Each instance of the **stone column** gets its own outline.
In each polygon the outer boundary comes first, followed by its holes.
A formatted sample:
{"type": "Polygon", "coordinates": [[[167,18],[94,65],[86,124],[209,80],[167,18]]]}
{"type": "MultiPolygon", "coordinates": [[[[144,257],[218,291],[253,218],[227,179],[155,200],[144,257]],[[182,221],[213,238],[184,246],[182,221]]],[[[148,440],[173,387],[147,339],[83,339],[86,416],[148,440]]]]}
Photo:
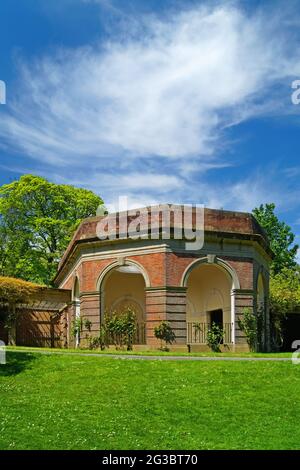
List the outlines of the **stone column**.
{"type": "Polygon", "coordinates": [[[270,315],[270,308],[269,299],[270,295],[269,286],[269,272],[265,272],[265,295],[264,303],[265,325],[265,350],[268,352],[272,351],[271,350],[271,334],[270,315]]]}
{"type": "Polygon", "coordinates": [[[266,341],[265,342],[265,346],[266,352],[270,352],[271,350],[271,336],[270,334],[271,332],[270,327],[271,329],[270,322],[270,311],[269,300],[269,296],[268,294],[265,298],[265,337],[266,341]]]}
{"type": "Polygon", "coordinates": [[[172,349],[186,349],[186,288],[174,287],[159,287],[155,288],[146,288],[146,342],[149,347],[159,347],[161,342],[154,337],[154,328],[159,325],[162,321],[168,321],[176,336],[176,342],[172,344],[172,349]]]}
{"type": "Polygon", "coordinates": [[[59,324],[60,322],[60,329],[61,347],[66,348],[71,347],[69,335],[69,327],[71,320],[72,315],[73,307],[72,303],[68,303],[62,312],[61,311],[60,319],[59,324]]]}
{"type": "Polygon", "coordinates": [[[234,289],[233,292],[235,299],[235,326],[234,330],[235,338],[235,350],[240,352],[245,351],[249,351],[249,347],[245,336],[243,332],[239,327],[238,322],[239,319],[242,318],[244,309],[249,309],[253,312],[254,304],[254,290],[238,289],[234,289]]]}

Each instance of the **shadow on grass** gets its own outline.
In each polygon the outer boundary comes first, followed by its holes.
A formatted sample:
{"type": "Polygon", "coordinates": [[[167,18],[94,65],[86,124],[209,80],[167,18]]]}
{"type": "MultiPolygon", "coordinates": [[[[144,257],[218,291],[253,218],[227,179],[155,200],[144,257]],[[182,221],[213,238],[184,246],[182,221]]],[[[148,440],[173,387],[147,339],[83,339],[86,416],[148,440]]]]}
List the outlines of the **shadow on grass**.
{"type": "Polygon", "coordinates": [[[31,368],[31,362],[37,359],[33,354],[29,353],[22,353],[6,352],[6,364],[0,364],[0,377],[11,376],[16,375],[22,372],[26,369],[31,368]]]}

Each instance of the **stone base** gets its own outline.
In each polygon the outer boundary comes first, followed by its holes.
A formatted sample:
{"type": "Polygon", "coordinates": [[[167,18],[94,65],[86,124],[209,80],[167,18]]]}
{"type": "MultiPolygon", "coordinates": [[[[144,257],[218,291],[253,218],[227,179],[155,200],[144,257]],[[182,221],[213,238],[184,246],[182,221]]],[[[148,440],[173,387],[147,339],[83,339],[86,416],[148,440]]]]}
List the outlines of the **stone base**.
{"type": "MultiPolygon", "coordinates": [[[[208,345],[204,344],[192,344],[188,346],[191,353],[196,352],[212,352],[211,348],[208,345]]],[[[230,352],[234,351],[234,346],[236,345],[231,344],[227,344],[229,345],[221,345],[220,348],[221,352],[230,352]]]]}
{"type": "MultiPolygon", "coordinates": [[[[187,353],[208,352],[212,352],[210,346],[203,344],[181,345],[168,345],[168,351],[176,353],[176,352],[187,353]]],[[[222,345],[220,348],[222,353],[231,352],[241,353],[245,352],[249,352],[249,348],[247,344],[230,344],[226,345],[222,345]]],[[[143,345],[133,345],[132,351],[142,352],[150,351],[160,352],[159,346],[149,345],[145,344],[143,345]]],[[[82,340],[80,344],[80,349],[88,349],[88,343],[86,340],[82,340]]],[[[120,349],[116,350],[115,346],[112,345],[107,348],[106,347],[106,351],[112,352],[116,351],[120,352],[120,349]]],[[[124,347],[124,351],[126,351],[126,347],[124,347]]]]}
{"type": "Polygon", "coordinates": [[[238,343],[234,345],[233,351],[238,353],[249,352],[250,352],[250,349],[247,343],[242,343],[240,344],[238,343]]]}

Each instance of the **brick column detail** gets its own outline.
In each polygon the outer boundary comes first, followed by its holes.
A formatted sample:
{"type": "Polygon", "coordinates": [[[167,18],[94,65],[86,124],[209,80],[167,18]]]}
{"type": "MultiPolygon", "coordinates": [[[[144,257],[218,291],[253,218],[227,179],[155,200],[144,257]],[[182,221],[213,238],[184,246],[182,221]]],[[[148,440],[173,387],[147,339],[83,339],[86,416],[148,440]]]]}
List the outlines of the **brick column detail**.
{"type": "Polygon", "coordinates": [[[89,320],[92,324],[90,333],[84,326],[81,335],[81,344],[85,339],[87,335],[92,336],[98,336],[100,329],[100,292],[83,292],[80,296],[80,316],[85,320],[89,320]]]}
{"type": "Polygon", "coordinates": [[[235,345],[237,350],[249,350],[245,335],[240,329],[238,324],[238,320],[243,316],[243,312],[245,308],[249,309],[253,312],[254,304],[254,290],[236,289],[233,291],[235,298],[235,345]]]}
{"type": "Polygon", "coordinates": [[[147,345],[158,347],[161,345],[154,335],[154,328],[162,321],[168,321],[175,333],[176,337],[176,341],[173,345],[173,347],[186,345],[186,288],[174,287],[160,287],[156,288],[146,288],[146,337],[147,345]]]}

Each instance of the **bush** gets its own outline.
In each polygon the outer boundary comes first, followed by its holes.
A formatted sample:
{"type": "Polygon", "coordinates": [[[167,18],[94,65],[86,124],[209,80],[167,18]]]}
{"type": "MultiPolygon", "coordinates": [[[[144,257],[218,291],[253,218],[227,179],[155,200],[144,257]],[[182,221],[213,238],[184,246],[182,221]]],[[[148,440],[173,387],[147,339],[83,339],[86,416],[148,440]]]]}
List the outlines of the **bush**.
{"type": "Polygon", "coordinates": [[[108,345],[107,330],[106,332],[105,326],[101,326],[99,336],[89,338],[89,349],[93,350],[94,349],[99,349],[104,350],[108,345]]]}
{"type": "Polygon", "coordinates": [[[136,329],[136,316],[134,310],[130,307],[126,307],[123,311],[119,312],[115,312],[110,316],[106,316],[105,321],[105,329],[108,337],[113,343],[117,349],[120,349],[126,345],[128,350],[132,350],[132,346],[136,329]]]}
{"type": "MultiPolygon", "coordinates": [[[[91,321],[82,317],[77,317],[72,321],[71,330],[71,334],[74,338],[76,341],[76,347],[80,346],[81,333],[84,327],[87,331],[91,332],[92,325],[91,321]]],[[[86,339],[89,340],[90,338],[89,334],[86,334],[86,339]]]]}
{"type": "Polygon", "coordinates": [[[31,296],[44,288],[42,286],[18,279],[9,277],[0,276],[0,303],[9,305],[7,309],[2,307],[2,315],[4,317],[5,326],[8,331],[8,340],[9,344],[14,345],[16,341],[16,331],[17,309],[17,304],[25,303],[29,301],[31,296]]]}
{"type": "Polygon", "coordinates": [[[71,335],[75,338],[79,338],[81,330],[82,330],[82,318],[80,317],[76,317],[72,322],[71,331],[71,335]]]}
{"type": "Polygon", "coordinates": [[[220,352],[220,346],[223,341],[225,333],[223,329],[220,326],[213,322],[207,332],[207,343],[211,350],[215,352],[220,352]]]}
{"type": "Polygon", "coordinates": [[[161,344],[161,350],[168,350],[167,346],[166,345],[163,349],[163,340],[166,344],[171,344],[175,342],[176,338],[175,334],[170,325],[168,321],[164,321],[160,323],[160,325],[154,328],[154,334],[156,338],[160,340],[161,344]]]}
{"type": "Polygon", "coordinates": [[[281,273],[271,276],[270,283],[270,320],[272,343],[273,349],[277,350],[282,346],[283,340],[283,335],[282,326],[289,313],[294,313],[298,311],[300,306],[300,266],[293,269],[284,268],[281,273]]]}
{"type": "Polygon", "coordinates": [[[19,279],[7,277],[0,276],[0,300],[5,301],[9,303],[24,303],[29,300],[31,295],[37,292],[43,288],[42,286],[29,282],[19,279]]]}
{"type": "Polygon", "coordinates": [[[247,342],[251,351],[258,351],[260,344],[260,340],[262,336],[262,316],[261,312],[258,312],[257,315],[249,308],[245,308],[243,311],[243,316],[238,321],[238,325],[240,329],[244,332],[247,342]]]}

